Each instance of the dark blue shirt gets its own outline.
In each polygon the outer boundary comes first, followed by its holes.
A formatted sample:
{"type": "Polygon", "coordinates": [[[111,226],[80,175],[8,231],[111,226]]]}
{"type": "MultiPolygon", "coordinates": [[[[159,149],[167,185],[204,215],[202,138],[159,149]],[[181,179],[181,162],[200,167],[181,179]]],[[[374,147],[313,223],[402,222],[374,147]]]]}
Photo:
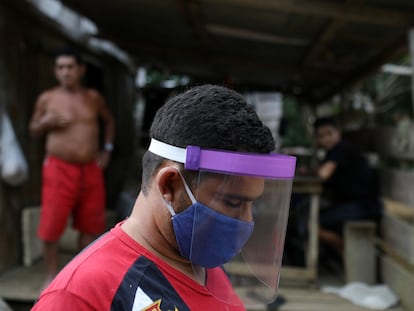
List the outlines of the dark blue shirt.
{"type": "Polygon", "coordinates": [[[336,162],[337,167],[333,174],[324,184],[325,188],[328,192],[332,200],[336,203],[340,203],[352,201],[372,200],[377,198],[377,189],[374,171],[370,166],[364,156],[350,145],[344,141],[341,141],[330,150],[327,152],[323,163],[330,161],[336,162]]]}

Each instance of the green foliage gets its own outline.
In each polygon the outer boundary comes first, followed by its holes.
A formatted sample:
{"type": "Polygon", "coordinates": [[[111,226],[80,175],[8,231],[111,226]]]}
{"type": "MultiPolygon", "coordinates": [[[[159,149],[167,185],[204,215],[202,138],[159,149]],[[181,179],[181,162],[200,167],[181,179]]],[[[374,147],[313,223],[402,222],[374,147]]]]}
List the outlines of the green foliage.
{"type": "Polygon", "coordinates": [[[287,124],[286,133],[283,139],[283,147],[301,146],[306,147],[310,147],[312,143],[312,140],[307,129],[306,123],[303,118],[300,108],[300,103],[297,102],[297,100],[291,97],[284,97],[283,104],[283,108],[284,116],[286,119],[287,124]]]}
{"type": "MultiPolygon", "coordinates": [[[[373,99],[376,117],[376,121],[380,124],[393,124],[399,115],[403,115],[412,116],[413,111],[412,100],[412,94],[411,76],[395,74],[378,70],[377,72],[367,79],[362,82],[360,87],[362,91],[373,99]]],[[[398,59],[393,60],[391,64],[406,66],[410,66],[411,62],[408,53],[398,59]]]]}
{"type": "Polygon", "coordinates": [[[154,70],[149,70],[146,77],[146,84],[149,85],[161,85],[167,81],[169,81],[175,85],[181,85],[186,82],[188,78],[185,76],[174,74],[172,74],[166,71],[162,71],[153,69],[154,70]]]}

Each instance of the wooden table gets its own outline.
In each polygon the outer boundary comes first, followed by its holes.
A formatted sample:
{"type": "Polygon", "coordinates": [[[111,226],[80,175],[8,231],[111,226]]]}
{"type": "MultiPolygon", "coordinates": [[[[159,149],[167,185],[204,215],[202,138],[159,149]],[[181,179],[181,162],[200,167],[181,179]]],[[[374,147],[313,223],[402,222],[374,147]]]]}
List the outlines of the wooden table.
{"type": "Polygon", "coordinates": [[[322,191],[322,184],[320,178],[311,176],[298,176],[294,178],[292,192],[293,193],[310,194],[310,208],[308,222],[308,232],[309,232],[306,250],[305,251],[305,267],[283,266],[281,273],[281,281],[296,281],[315,282],[317,277],[318,251],[318,241],[319,219],[319,215],[320,195],[322,191]]]}

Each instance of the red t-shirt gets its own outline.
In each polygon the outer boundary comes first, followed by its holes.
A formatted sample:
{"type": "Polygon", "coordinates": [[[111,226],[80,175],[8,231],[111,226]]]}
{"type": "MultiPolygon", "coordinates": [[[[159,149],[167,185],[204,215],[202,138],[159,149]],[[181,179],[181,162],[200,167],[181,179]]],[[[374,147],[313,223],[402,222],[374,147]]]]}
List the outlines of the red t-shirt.
{"type": "Polygon", "coordinates": [[[126,234],[118,225],[74,258],[58,275],[47,289],[41,295],[31,311],[66,310],[75,310],[79,311],[90,310],[146,310],[150,311],[163,310],[180,311],[189,310],[240,311],[245,310],[244,306],[233,290],[227,277],[221,268],[208,269],[207,274],[207,286],[202,286],[181,272],[172,267],[148,251],[126,234]],[[219,298],[213,292],[225,297],[225,302],[219,298]]]}

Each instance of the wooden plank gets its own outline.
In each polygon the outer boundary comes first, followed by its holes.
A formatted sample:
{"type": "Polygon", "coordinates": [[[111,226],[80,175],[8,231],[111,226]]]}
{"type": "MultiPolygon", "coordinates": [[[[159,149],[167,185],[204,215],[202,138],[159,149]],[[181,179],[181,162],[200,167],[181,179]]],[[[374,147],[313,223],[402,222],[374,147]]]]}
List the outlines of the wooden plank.
{"type": "Polygon", "coordinates": [[[400,202],[404,204],[408,207],[414,208],[414,191],[412,191],[412,186],[414,183],[414,172],[409,170],[383,169],[381,169],[380,172],[381,192],[384,197],[400,202]]]}
{"type": "MultiPolygon", "coordinates": [[[[284,311],[367,311],[367,309],[354,305],[350,302],[336,295],[322,292],[318,289],[314,287],[285,287],[281,286],[278,294],[286,300],[277,310],[284,311]]],[[[7,300],[11,300],[25,302],[33,302],[38,296],[39,292],[44,276],[44,268],[42,262],[37,262],[29,267],[20,267],[10,271],[0,276],[0,296],[7,300]]],[[[265,311],[272,310],[263,301],[260,303],[251,301],[251,306],[247,306],[247,311],[265,311]]],[[[237,287],[236,291],[244,297],[248,289],[237,287]]],[[[400,307],[389,308],[388,311],[408,311],[400,307]]],[[[64,262],[68,261],[72,258],[70,255],[65,255],[64,262]]]]}
{"type": "Polygon", "coordinates": [[[412,265],[414,265],[414,225],[404,220],[392,215],[386,213],[383,218],[382,225],[382,229],[385,243],[397,253],[404,258],[412,265]]]}
{"type": "Polygon", "coordinates": [[[393,200],[387,198],[383,198],[383,201],[385,212],[391,215],[393,215],[399,218],[409,222],[414,223],[414,209],[413,207],[403,203],[393,200]]]}
{"type": "Polygon", "coordinates": [[[311,280],[316,280],[317,274],[317,268],[319,252],[319,240],[318,236],[319,232],[319,216],[320,198],[319,194],[312,194],[311,197],[309,218],[308,221],[308,228],[309,232],[308,243],[306,251],[306,266],[310,276],[311,276],[311,280]]]}
{"type": "Polygon", "coordinates": [[[410,311],[414,311],[414,297],[413,293],[414,283],[414,274],[411,273],[391,258],[387,256],[383,256],[381,259],[381,267],[383,279],[396,293],[400,298],[403,305],[410,311]]]}
{"type": "MultiPolygon", "coordinates": [[[[285,299],[285,303],[284,303],[274,310],[287,311],[365,311],[370,309],[359,306],[353,304],[349,301],[342,298],[336,295],[328,293],[324,293],[317,289],[313,288],[280,287],[278,295],[284,299],[285,299]]],[[[266,305],[258,303],[250,300],[246,297],[248,289],[236,288],[236,291],[243,297],[245,301],[248,301],[247,308],[248,311],[258,311],[273,310],[266,305]]],[[[393,311],[403,311],[404,309],[398,306],[386,310],[393,311]]]]}
{"type": "Polygon", "coordinates": [[[319,251],[318,246],[319,215],[320,195],[322,188],[322,184],[320,179],[315,177],[294,177],[292,193],[303,193],[310,194],[310,203],[309,216],[307,224],[309,232],[309,235],[306,247],[305,258],[305,267],[300,267],[286,266],[282,267],[281,276],[281,282],[288,284],[295,283],[311,283],[316,281],[317,277],[317,271],[318,255],[319,251]]]}
{"type": "Polygon", "coordinates": [[[342,3],[328,1],[308,0],[284,1],[250,0],[209,0],[222,5],[231,5],[237,7],[244,7],[250,9],[269,11],[274,13],[297,14],[330,18],[356,22],[389,25],[410,25],[413,19],[413,14],[409,12],[396,11],[389,8],[385,9],[371,5],[356,5],[352,6],[342,3]]]}
{"type": "Polygon", "coordinates": [[[311,177],[299,176],[294,178],[292,188],[292,192],[298,193],[319,194],[321,193],[323,189],[322,184],[322,180],[316,177],[311,177]]]}
{"type": "Polygon", "coordinates": [[[23,261],[24,266],[29,266],[42,257],[42,250],[41,241],[37,237],[37,228],[39,219],[40,209],[37,205],[36,207],[30,207],[23,209],[21,219],[22,217],[22,227],[23,261]]]}
{"type": "Polygon", "coordinates": [[[411,121],[411,124],[407,125],[407,130],[403,131],[399,130],[396,126],[383,126],[376,128],[375,133],[373,136],[375,143],[375,150],[383,157],[394,157],[398,159],[414,159],[414,125],[411,121]]]}
{"type": "Polygon", "coordinates": [[[294,287],[303,288],[315,286],[317,279],[317,275],[316,271],[305,267],[286,266],[282,266],[280,276],[280,281],[279,283],[281,287],[294,287]]]}
{"type": "Polygon", "coordinates": [[[347,283],[359,281],[372,285],[376,283],[376,251],[374,245],[374,241],[376,233],[376,226],[374,222],[349,222],[345,224],[345,240],[344,238],[345,245],[344,249],[345,265],[345,278],[347,283]]]}
{"type": "Polygon", "coordinates": [[[395,249],[385,242],[383,240],[377,239],[376,241],[376,245],[383,251],[385,255],[389,256],[391,258],[404,268],[411,273],[414,273],[414,266],[404,257],[395,251],[395,249]]]}
{"type": "MultiPolygon", "coordinates": [[[[0,275],[0,297],[7,300],[26,302],[33,302],[38,297],[45,278],[45,269],[43,261],[38,261],[27,267],[17,267],[6,272],[0,275]]],[[[61,268],[71,259],[73,258],[74,254],[62,254],[61,259],[61,268]]]]}
{"type": "MultiPolygon", "coordinates": [[[[411,63],[411,65],[414,65],[414,29],[412,26],[410,30],[409,29],[408,40],[409,52],[411,63]]],[[[414,73],[411,69],[411,98],[412,110],[414,107],[414,73]]]]}

